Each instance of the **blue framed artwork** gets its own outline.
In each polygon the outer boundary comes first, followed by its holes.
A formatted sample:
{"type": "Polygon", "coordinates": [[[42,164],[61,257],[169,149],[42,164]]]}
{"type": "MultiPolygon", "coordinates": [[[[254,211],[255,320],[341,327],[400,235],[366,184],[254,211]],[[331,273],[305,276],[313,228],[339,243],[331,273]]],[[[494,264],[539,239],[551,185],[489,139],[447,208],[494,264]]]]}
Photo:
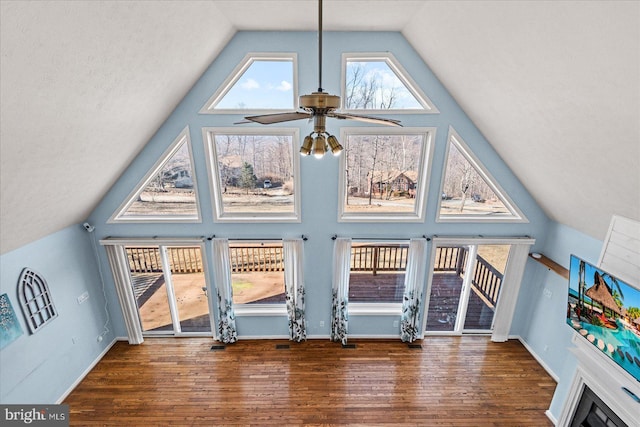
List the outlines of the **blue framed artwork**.
{"type": "Polygon", "coordinates": [[[17,318],[7,294],[0,295],[0,349],[4,348],[23,334],[22,328],[17,318]]]}

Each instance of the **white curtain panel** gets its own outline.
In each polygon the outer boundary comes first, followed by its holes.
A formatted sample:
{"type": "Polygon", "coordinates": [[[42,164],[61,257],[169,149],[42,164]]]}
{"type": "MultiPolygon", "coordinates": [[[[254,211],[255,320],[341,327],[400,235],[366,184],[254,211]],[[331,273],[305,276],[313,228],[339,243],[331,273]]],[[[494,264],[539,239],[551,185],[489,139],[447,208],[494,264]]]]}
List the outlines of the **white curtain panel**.
{"type": "Polygon", "coordinates": [[[119,245],[107,245],[105,247],[113,276],[117,294],[124,318],[125,325],[127,330],[128,342],[131,344],[140,344],[144,341],[142,333],[141,323],[139,317],[138,308],[131,283],[129,264],[124,246],[119,245]]]}
{"type": "Polygon", "coordinates": [[[348,298],[350,267],[351,249],[351,238],[336,238],[334,245],[333,274],[332,283],[332,316],[331,341],[340,342],[344,345],[347,345],[348,316],[348,298]]]}
{"type": "Polygon", "coordinates": [[[304,244],[302,239],[286,239],[283,241],[284,263],[285,269],[284,273],[287,311],[289,323],[290,340],[300,342],[306,340],[305,301],[305,292],[303,268],[304,257],[303,254],[304,244]]]}
{"type": "Polygon", "coordinates": [[[497,342],[504,342],[508,340],[512,322],[516,306],[523,275],[527,261],[530,248],[532,243],[527,242],[520,244],[513,244],[510,250],[502,282],[502,288],[500,292],[499,298],[496,304],[493,325],[492,341],[497,342]]]}
{"type": "Polygon", "coordinates": [[[410,239],[407,264],[405,275],[405,287],[403,299],[402,313],[400,325],[401,340],[404,342],[412,342],[420,336],[420,325],[419,318],[423,303],[423,292],[427,268],[426,251],[427,243],[425,238],[410,239]]]}
{"type": "Polygon", "coordinates": [[[235,316],[233,308],[233,294],[231,276],[231,268],[229,254],[229,246],[227,238],[215,238],[212,240],[213,262],[213,272],[218,302],[217,306],[218,310],[218,339],[224,343],[233,343],[237,341],[237,333],[235,321],[235,316]]]}

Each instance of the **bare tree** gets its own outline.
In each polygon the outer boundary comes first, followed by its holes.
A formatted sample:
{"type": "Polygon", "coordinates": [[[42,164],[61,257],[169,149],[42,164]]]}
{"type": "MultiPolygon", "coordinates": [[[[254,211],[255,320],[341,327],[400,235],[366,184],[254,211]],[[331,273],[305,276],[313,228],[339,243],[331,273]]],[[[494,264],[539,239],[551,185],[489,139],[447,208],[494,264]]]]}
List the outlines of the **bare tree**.
{"type": "Polygon", "coordinates": [[[393,87],[387,88],[383,86],[381,75],[377,73],[366,73],[364,66],[360,63],[356,63],[348,66],[346,87],[345,106],[349,109],[391,109],[395,107],[397,100],[397,88],[393,87]]]}
{"type": "Polygon", "coordinates": [[[374,191],[376,164],[378,156],[378,152],[380,144],[380,137],[377,135],[375,135],[371,144],[371,149],[372,151],[371,156],[370,181],[369,189],[368,204],[371,205],[372,203],[372,196],[374,191]]]}

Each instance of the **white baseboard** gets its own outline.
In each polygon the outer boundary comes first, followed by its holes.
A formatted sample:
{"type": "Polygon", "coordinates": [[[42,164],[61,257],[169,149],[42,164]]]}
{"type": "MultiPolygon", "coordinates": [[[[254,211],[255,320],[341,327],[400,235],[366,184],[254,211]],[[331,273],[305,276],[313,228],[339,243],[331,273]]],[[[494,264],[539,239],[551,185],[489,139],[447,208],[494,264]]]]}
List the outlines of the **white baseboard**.
{"type": "Polygon", "coordinates": [[[104,349],[96,358],[85,370],[71,385],[62,395],[61,397],[57,399],[56,404],[61,404],[66,398],[79,384],[88,374],[100,361],[112,347],[117,341],[127,340],[127,338],[122,339],[122,337],[115,337],[111,343],[107,345],[104,349]]]}
{"type": "Polygon", "coordinates": [[[560,379],[550,367],[546,364],[542,358],[538,356],[536,352],[522,339],[519,335],[517,338],[528,351],[545,370],[554,380],[557,383],[559,383],[560,379]]]}
{"type": "Polygon", "coordinates": [[[545,414],[550,421],[555,425],[553,426],[557,426],[558,421],[557,420],[550,411],[551,410],[547,410],[546,412],[545,410],[545,414]]]}

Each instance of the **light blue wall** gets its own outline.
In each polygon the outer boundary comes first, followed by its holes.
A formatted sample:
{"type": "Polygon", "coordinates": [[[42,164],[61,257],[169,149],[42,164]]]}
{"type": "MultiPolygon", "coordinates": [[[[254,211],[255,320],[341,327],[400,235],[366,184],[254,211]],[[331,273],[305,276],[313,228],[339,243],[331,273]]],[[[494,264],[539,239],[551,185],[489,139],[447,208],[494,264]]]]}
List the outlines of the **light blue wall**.
{"type": "MultiPolygon", "coordinates": [[[[550,409],[554,417],[558,420],[576,365],[575,357],[567,350],[572,347],[571,340],[574,331],[565,323],[567,302],[568,280],[551,271],[530,258],[526,271],[519,302],[527,302],[522,308],[524,315],[517,318],[517,327],[520,335],[530,348],[556,377],[559,381],[550,409]]],[[[573,254],[593,264],[597,264],[603,242],[583,234],[569,227],[551,221],[547,234],[546,240],[541,252],[564,267],[569,268],[570,255],[573,254]]]]}
{"type": "MultiPolygon", "coordinates": [[[[311,156],[301,159],[302,222],[291,224],[244,224],[214,223],[206,166],[202,127],[231,126],[243,117],[236,115],[205,115],[197,113],[248,52],[298,52],[299,95],[317,90],[317,34],[313,32],[238,32],[215,60],[104,198],[89,218],[99,238],[110,236],[142,237],[161,236],[195,237],[200,236],[275,238],[305,235],[310,239],[305,243],[305,263],[307,315],[310,336],[328,336],[330,332],[332,236],[411,238],[424,235],[457,236],[529,236],[542,239],[548,219],[526,190],[400,33],[324,33],[323,85],[326,92],[340,94],[342,52],[391,52],[437,107],[440,114],[413,114],[397,116],[408,127],[437,127],[424,223],[339,223],[337,219],[339,160],[328,156],[319,161],[311,156]],[[202,219],[202,224],[106,224],[110,217],[186,125],[190,130],[202,219]],[[530,221],[518,224],[439,223],[435,221],[448,132],[452,125],[530,221]]],[[[259,319],[237,318],[240,335],[272,335],[281,332],[281,319],[268,318],[259,319]]],[[[350,333],[357,335],[386,335],[399,332],[391,326],[398,317],[372,321],[366,318],[350,322],[350,333]]],[[[299,127],[301,135],[309,134],[313,125],[304,120],[275,125],[279,127],[299,127]]],[[[328,132],[340,135],[339,125],[358,127],[358,123],[328,119],[328,132]]],[[[116,335],[124,335],[125,331],[119,319],[116,335]]],[[[106,258],[101,250],[103,268],[108,271],[106,258]]],[[[111,303],[117,304],[116,296],[110,292],[111,303]]]]}
{"type": "Polygon", "coordinates": [[[97,342],[97,337],[102,334],[106,317],[102,287],[89,234],[80,225],[76,225],[3,255],[0,258],[0,294],[7,293],[23,329],[23,335],[0,351],[0,402],[4,404],[15,403],[56,403],[113,340],[114,336],[112,332],[106,334],[102,342],[97,342]],[[29,335],[17,294],[17,284],[21,271],[26,267],[40,273],[47,281],[58,316],[33,335],[29,335]],[[77,297],[87,291],[90,298],[82,304],[78,304],[77,297]]]}

